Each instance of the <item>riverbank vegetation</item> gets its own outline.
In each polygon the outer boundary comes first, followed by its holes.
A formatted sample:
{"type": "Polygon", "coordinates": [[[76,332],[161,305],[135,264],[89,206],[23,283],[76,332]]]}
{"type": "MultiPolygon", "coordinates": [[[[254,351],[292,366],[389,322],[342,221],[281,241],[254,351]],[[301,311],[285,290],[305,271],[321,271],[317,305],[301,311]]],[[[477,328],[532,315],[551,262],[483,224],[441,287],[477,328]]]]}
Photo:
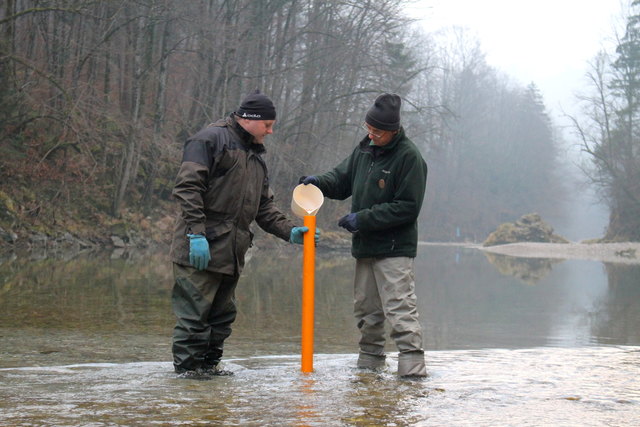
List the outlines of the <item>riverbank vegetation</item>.
{"type": "Polygon", "coordinates": [[[632,0],[625,30],[617,36],[618,43],[615,52],[602,51],[591,63],[591,70],[588,75],[591,91],[582,95],[581,100],[585,113],[583,117],[573,119],[584,152],[590,154],[593,164],[585,170],[593,184],[599,188],[606,199],[610,212],[610,220],[605,239],[611,241],[627,240],[640,241],[640,102],[640,1],[632,0]]]}
{"type": "MultiPolygon", "coordinates": [[[[142,244],[167,241],[175,211],[170,195],[185,138],[207,124],[232,112],[246,93],[258,87],[270,96],[279,110],[275,134],[267,139],[267,156],[272,186],[281,207],[288,212],[291,191],[299,176],[323,172],[345,157],[363,135],[360,125],[367,109],[380,91],[396,92],[403,97],[403,125],[430,165],[428,191],[420,227],[422,240],[482,240],[499,225],[536,211],[543,217],[562,215],[562,200],[568,190],[563,180],[561,143],[536,85],[521,86],[487,64],[480,45],[460,29],[431,35],[415,30],[403,13],[404,0],[390,0],[358,2],[301,0],[253,1],[244,0],[208,1],[142,0],[137,2],[72,0],[7,0],[0,11],[0,242],[10,246],[34,237],[112,244],[117,238],[142,244]]],[[[317,221],[326,231],[336,228],[334,220],[350,208],[348,202],[327,201],[317,221]]],[[[612,238],[638,238],[624,221],[617,221],[612,238]]],[[[611,198],[617,218],[625,218],[635,205],[611,198]]],[[[631,172],[621,175],[615,170],[616,183],[640,182],[631,172]]],[[[637,152],[637,142],[630,138],[625,149],[637,152]]]]}

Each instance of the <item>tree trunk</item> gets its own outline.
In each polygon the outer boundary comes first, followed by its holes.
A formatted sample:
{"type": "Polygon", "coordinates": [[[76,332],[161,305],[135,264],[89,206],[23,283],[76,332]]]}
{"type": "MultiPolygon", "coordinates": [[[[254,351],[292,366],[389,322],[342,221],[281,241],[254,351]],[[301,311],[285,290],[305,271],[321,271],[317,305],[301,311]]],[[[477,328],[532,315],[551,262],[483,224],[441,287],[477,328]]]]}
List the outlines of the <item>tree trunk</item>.
{"type": "Polygon", "coordinates": [[[131,114],[131,122],[125,144],[125,149],[121,172],[118,176],[119,180],[116,184],[116,192],[113,200],[112,215],[118,217],[126,194],[131,181],[135,178],[140,134],[140,119],[145,85],[144,80],[145,76],[143,59],[146,53],[144,49],[151,49],[153,46],[145,44],[145,31],[147,20],[149,15],[145,14],[144,16],[138,17],[138,22],[136,36],[134,60],[133,87],[133,94],[131,114]]]}
{"type": "Polygon", "coordinates": [[[158,72],[158,82],[156,90],[154,106],[154,114],[152,140],[150,144],[150,154],[147,160],[149,164],[143,198],[143,207],[146,213],[150,212],[153,199],[155,184],[159,169],[159,164],[162,160],[160,146],[162,142],[162,130],[165,120],[166,104],[165,104],[167,81],[169,57],[168,45],[171,29],[170,21],[168,19],[164,21],[160,44],[160,66],[158,72]]]}

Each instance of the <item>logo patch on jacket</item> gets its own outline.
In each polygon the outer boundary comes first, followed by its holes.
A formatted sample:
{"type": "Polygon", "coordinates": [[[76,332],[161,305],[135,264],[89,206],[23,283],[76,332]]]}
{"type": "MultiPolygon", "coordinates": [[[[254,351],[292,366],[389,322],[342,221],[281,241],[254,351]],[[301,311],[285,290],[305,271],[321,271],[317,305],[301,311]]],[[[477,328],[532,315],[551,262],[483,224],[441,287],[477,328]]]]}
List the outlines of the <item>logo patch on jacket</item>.
{"type": "MultiPolygon", "coordinates": [[[[378,185],[380,189],[384,189],[386,185],[386,183],[384,179],[382,178],[378,180],[378,185]]],[[[391,172],[392,171],[382,169],[382,173],[389,175],[391,172]]]]}

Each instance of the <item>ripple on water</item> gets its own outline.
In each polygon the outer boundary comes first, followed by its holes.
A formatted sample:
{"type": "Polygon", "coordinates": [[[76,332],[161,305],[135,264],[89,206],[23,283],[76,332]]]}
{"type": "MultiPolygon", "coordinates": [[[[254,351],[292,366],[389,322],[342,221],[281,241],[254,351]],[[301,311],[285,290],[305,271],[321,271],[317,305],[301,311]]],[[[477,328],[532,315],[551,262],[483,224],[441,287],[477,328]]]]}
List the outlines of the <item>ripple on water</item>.
{"type": "Polygon", "coordinates": [[[520,350],[493,349],[466,351],[427,352],[429,378],[423,381],[403,381],[396,377],[397,360],[394,354],[389,359],[387,371],[375,373],[355,369],[356,354],[323,354],[314,356],[314,373],[301,374],[298,355],[259,357],[227,360],[224,366],[236,373],[230,377],[217,377],[209,382],[177,379],[169,362],[150,362],[115,364],[84,364],[48,367],[10,368],[0,370],[0,425],[65,425],[130,424],[195,425],[218,424],[233,425],[497,425],[640,425],[640,353],[636,347],[588,347],[575,349],[543,348],[520,350]]]}

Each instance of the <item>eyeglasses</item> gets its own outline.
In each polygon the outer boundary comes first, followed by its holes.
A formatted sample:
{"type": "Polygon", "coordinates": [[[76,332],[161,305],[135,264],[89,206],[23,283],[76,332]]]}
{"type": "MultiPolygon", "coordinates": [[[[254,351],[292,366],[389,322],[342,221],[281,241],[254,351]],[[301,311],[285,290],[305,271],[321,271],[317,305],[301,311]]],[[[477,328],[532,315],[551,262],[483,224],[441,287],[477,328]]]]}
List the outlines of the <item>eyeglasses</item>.
{"type": "Polygon", "coordinates": [[[379,133],[378,134],[373,132],[373,130],[380,132],[384,132],[383,131],[373,128],[372,128],[365,123],[363,122],[361,126],[367,133],[367,134],[377,138],[381,138],[383,135],[379,133]]]}

